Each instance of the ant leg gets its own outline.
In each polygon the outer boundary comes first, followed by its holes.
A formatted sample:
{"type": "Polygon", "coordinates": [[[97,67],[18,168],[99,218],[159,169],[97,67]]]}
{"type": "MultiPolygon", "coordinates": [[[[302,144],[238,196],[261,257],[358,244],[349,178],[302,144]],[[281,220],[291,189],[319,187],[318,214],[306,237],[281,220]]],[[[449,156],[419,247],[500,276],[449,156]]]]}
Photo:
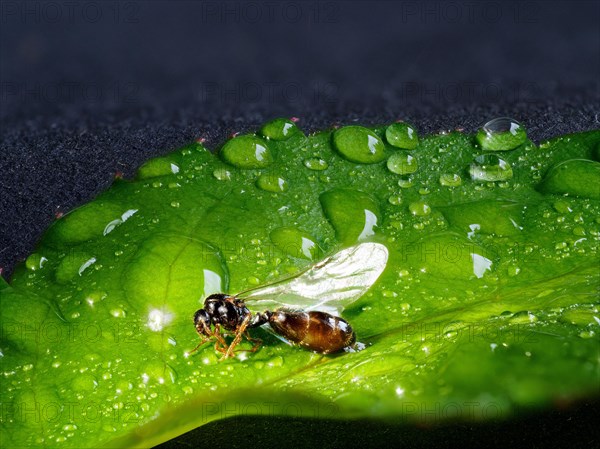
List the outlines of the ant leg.
{"type": "Polygon", "coordinates": [[[230,345],[224,357],[222,358],[228,358],[234,356],[234,348],[240,343],[246,329],[247,328],[251,318],[251,315],[248,315],[242,322],[238,328],[236,332],[236,336],[230,345]]]}
{"type": "Polygon", "coordinates": [[[195,348],[187,353],[189,355],[193,353],[199,349],[199,348],[210,340],[210,338],[205,338],[201,340],[195,348]]]}
{"type": "Polygon", "coordinates": [[[245,331],[244,334],[247,340],[253,343],[254,343],[254,345],[252,349],[250,350],[251,352],[255,352],[259,349],[263,342],[262,340],[257,338],[253,338],[249,335],[248,331],[245,331]]]}

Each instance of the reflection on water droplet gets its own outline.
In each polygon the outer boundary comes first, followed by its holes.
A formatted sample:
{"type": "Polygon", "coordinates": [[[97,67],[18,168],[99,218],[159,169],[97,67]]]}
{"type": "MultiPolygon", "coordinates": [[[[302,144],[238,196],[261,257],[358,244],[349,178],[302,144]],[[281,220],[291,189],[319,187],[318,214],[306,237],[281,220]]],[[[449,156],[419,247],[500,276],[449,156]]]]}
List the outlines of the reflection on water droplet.
{"type": "Polygon", "coordinates": [[[523,144],[527,140],[527,136],[525,128],[515,120],[505,117],[501,117],[492,120],[486,123],[476,135],[476,139],[484,150],[491,151],[502,151],[511,150],[523,144]]]}
{"type": "Polygon", "coordinates": [[[269,148],[266,142],[258,137],[250,135],[246,135],[233,138],[224,145],[220,153],[224,161],[239,168],[248,169],[262,168],[270,165],[273,161],[273,157],[269,148]]]}
{"type": "Polygon", "coordinates": [[[387,142],[394,147],[411,150],[416,148],[419,142],[418,135],[414,127],[410,124],[401,122],[392,124],[387,127],[385,134],[387,142]]]}
{"type": "Polygon", "coordinates": [[[231,179],[231,172],[224,168],[218,168],[213,171],[213,175],[217,180],[222,181],[227,181],[231,179]]]}
{"type": "Polygon", "coordinates": [[[462,180],[460,176],[456,174],[442,174],[439,179],[439,181],[442,186],[449,187],[456,187],[461,185],[462,184],[462,180]]]}
{"type": "Polygon", "coordinates": [[[385,157],[385,146],[379,137],[372,131],[366,128],[359,126],[347,126],[336,131],[333,135],[333,143],[338,152],[346,159],[352,162],[368,164],[382,161],[385,157]]]}
{"type": "Polygon", "coordinates": [[[397,174],[403,175],[407,175],[416,172],[418,168],[418,164],[416,159],[411,155],[407,153],[403,152],[396,152],[389,157],[387,162],[387,166],[390,171],[397,174]]]}
{"type": "Polygon", "coordinates": [[[318,158],[311,158],[304,161],[304,165],[311,170],[320,171],[324,170],[328,168],[328,164],[325,160],[318,158]]]}
{"type": "Polygon", "coordinates": [[[469,170],[471,178],[475,181],[504,181],[512,178],[513,172],[510,164],[497,156],[492,154],[488,154],[477,156],[471,164],[469,170]]]}
{"type": "Polygon", "coordinates": [[[266,191],[276,193],[282,192],[288,189],[288,184],[286,180],[276,175],[270,174],[262,174],[258,179],[256,183],[259,188],[266,191]]]}

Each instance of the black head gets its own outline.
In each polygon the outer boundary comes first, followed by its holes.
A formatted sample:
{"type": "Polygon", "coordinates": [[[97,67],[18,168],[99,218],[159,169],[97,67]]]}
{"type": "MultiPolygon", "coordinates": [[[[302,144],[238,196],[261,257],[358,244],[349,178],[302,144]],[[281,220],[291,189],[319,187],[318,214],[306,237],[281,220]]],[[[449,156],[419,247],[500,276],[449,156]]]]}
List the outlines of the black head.
{"type": "Polygon", "coordinates": [[[208,313],[204,309],[200,309],[195,312],[194,317],[194,322],[197,332],[201,334],[207,335],[207,332],[210,328],[211,321],[208,313]]]}

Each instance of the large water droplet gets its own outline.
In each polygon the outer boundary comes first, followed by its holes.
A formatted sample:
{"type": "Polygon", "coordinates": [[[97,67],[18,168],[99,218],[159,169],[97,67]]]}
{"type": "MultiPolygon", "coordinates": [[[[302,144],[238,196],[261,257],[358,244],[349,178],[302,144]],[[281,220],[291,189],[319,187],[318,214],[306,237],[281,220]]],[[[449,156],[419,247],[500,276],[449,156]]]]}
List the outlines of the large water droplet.
{"type": "Polygon", "coordinates": [[[407,123],[395,123],[388,126],[385,133],[386,139],[389,144],[395,147],[412,150],[416,148],[419,142],[418,135],[414,127],[407,123]]]}
{"type": "Polygon", "coordinates": [[[230,164],[243,169],[263,168],[269,165],[273,162],[273,157],[266,142],[260,138],[252,135],[244,135],[232,139],[225,144],[221,151],[221,155],[223,159],[230,164]]]}
{"type": "Polygon", "coordinates": [[[387,165],[388,168],[391,172],[402,175],[412,174],[417,170],[418,166],[417,160],[411,155],[407,153],[402,152],[398,152],[393,154],[388,158],[387,165]]]}
{"type": "Polygon", "coordinates": [[[336,131],[333,135],[333,143],[338,152],[345,158],[352,162],[368,164],[382,161],[385,157],[385,146],[379,137],[372,131],[366,128],[359,126],[347,126],[336,131]]]}
{"type": "Polygon", "coordinates": [[[513,149],[523,144],[527,140],[527,136],[525,128],[515,120],[505,117],[496,118],[488,122],[480,129],[476,135],[476,139],[484,150],[491,151],[504,151],[513,149]]]}
{"type": "Polygon", "coordinates": [[[280,141],[285,140],[296,134],[300,133],[300,131],[294,122],[288,119],[282,118],[278,118],[268,122],[261,128],[260,133],[263,136],[269,139],[280,141]]]}
{"type": "Polygon", "coordinates": [[[274,230],[270,233],[270,238],[277,248],[294,257],[312,260],[319,258],[322,252],[314,238],[310,234],[295,227],[281,227],[274,230]]]}
{"type": "Polygon", "coordinates": [[[27,269],[34,271],[41,269],[43,267],[47,260],[47,258],[37,253],[32,253],[26,260],[25,264],[27,269]]]}
{"type": "Polygon", "coordinates": [[[356,190],[348,189],[333,189],[322,194],[319,198],[325,215],[335,230],[337,238],[343,243],[351,244],[358,240],[366,239],[374,234],[374,228],[381,222],[380,217],[378,204],[370,195],[356,190]]]}
{"type": "Polygon", "coordinates": [[[594,199],[600,199],[600,163],[595,161],[583,159],[573,159],[559,163],[551,168],[542,182],[539,187],[542,192],[558,194],[567,194],[594,199]]]}
{"type": "Polygon", "coordinates": [[[286,180],[276,175],[270,174],[262,174],[258,179],[256,183],[259,188],[266,191],[277,193],[287,190],[288,184],[286,180]]]}
{"type": "Polygon", "coordinates": [[[497,156],[493,154],[484,154],[476,157],[470,166],[469,172],[472,179],[476,181],[504,181],[512,178],[513,172],[510,164],[497,156]]]}

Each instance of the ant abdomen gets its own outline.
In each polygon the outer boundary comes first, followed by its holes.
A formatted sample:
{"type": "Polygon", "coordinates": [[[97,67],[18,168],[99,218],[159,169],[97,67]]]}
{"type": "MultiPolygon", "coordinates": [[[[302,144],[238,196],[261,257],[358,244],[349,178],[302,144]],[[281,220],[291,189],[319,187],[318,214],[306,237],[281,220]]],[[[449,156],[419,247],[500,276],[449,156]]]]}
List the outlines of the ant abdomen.
{"type": "Polygon", "coordinates": [[[269,317],[269,323],[275,332],[291,342],[304,347],[310,350],[325,354],[338,352],[355,344],[355,334],[349,323],[341,318],[321,311],[294,311],[278,310],[271,313],[269,317]]]}

